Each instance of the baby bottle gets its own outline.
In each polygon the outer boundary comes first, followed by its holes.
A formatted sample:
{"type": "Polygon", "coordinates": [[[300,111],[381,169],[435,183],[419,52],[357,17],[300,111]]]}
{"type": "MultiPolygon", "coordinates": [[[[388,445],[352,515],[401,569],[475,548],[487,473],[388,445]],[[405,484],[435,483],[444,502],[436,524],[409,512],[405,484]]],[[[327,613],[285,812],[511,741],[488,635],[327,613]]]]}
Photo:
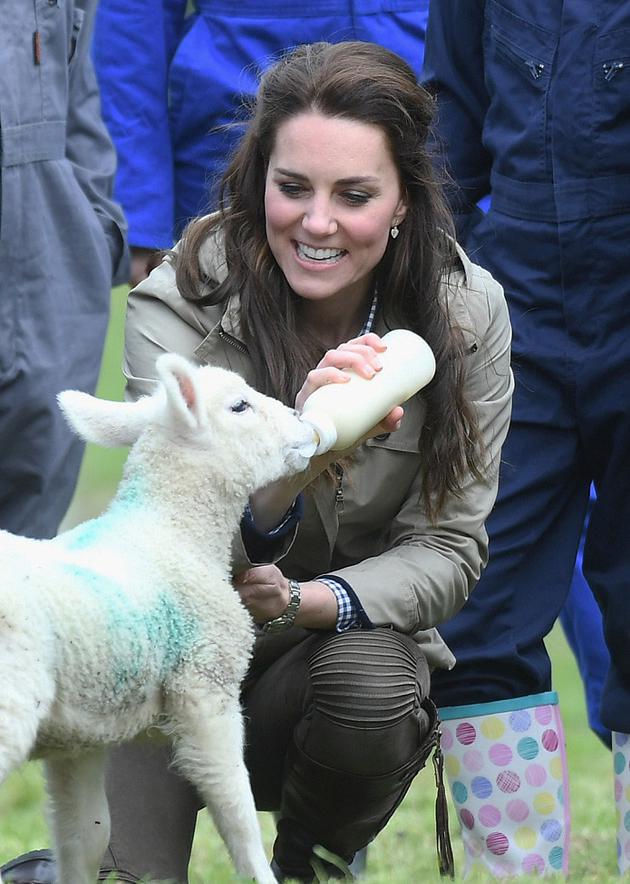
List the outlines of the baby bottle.
{"type": "Polygon", "coordinates": [[[381,339],[388,349],[378,354],[383,367],[370,379],[362,377],[350,369],[342,369],[351,377],[347,383],[332,383],[319,388],[308,397],[303,406],[301,418],[313,426],[315,448],[313,454],[318,455],[331,450],[343,450],[350,447],[367,432],[379,423],[394,407],[402,404],[430,382],[435,372],[435,360],[432,350],[422,337],[406,329],[396,329],[385,334],[381,339]]]}

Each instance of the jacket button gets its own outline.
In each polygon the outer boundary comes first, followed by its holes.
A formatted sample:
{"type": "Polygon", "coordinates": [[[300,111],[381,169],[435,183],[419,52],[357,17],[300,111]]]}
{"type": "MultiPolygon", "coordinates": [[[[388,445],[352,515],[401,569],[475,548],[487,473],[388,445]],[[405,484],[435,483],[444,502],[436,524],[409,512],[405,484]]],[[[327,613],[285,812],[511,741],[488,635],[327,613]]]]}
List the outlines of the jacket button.
{"type": "Polygon", "coordinates": [[[389,433],[383,433],[373,437],[375,441],[384,441],[388,439],[391,434],[389,433]]]}

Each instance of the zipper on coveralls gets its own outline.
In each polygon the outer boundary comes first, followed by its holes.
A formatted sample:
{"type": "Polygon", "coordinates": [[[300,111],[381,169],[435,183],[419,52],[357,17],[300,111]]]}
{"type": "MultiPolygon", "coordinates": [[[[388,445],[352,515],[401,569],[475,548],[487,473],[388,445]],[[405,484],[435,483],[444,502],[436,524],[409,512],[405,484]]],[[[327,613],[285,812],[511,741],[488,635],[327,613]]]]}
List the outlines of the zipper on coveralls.
{"type": "Polygon", "coordinates": [[[531,60],[525,62],[525,64],[529,70],[533,78],[536,80],[540,78],[544,72],[545,66],[543,63],[536,62],[531,60]]]}
{"type": "Polygon", "coordinates": [[[604,78],[607,81],[609,81],[624,68],[624,62],[610,62],[603,64],[604,78]]]}
{"type": "Polygon", "coordinates": [[[336,463],[334,464],[335,478],[335,493],[334,498],[335,506],[335,510],[338,515],[342,514],[344,510],[343,473],[343,468],[340,464],[336,463]]]}

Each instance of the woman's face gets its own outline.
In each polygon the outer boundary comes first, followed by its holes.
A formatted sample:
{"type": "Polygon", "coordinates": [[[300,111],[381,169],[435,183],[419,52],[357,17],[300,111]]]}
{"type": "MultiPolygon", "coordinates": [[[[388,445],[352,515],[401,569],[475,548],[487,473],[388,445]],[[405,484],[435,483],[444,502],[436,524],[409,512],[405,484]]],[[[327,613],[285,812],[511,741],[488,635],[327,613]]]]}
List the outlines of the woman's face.
{"type": "Polygon", "coordinates": [[[384,132],[377,126],[347,119],[327,117],[316,112],[307,112],[285,121],[278,129],[267,172],[265,194],[266,234],[272,252],[294,293],[311,301],[343,301],[350,310],[357,309],[370,290],[372,272],[385,252],[391,227],[405,216],[405,206],[397,169],[391,156],[384,132]]]}

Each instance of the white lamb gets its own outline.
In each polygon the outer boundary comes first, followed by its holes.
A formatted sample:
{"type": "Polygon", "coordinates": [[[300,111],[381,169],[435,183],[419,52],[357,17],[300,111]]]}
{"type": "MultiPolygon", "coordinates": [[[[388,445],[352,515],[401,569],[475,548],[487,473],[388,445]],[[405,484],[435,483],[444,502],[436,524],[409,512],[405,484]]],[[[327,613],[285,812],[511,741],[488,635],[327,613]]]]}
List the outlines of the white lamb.
{"type": "Polygon", "coordinates": [[[132,445],[118,493],[105,514],[49,541],[37,541],[0,532],[0,779],[29,757],[44,757],[59,878],[63,884],[93,884],[109,838],[109,815],[104,789],[104,755],[107,744],[127,741],[153,725],[162,728],[173,741],[177,768],[195,784],[226,844],[238,873],[264,884],[276,884],[266,860],[242,751],[242,721],[238,692],[252,649],[254,627],[230,581],[231,543],[250,493],[276,479],[304,469],[308,461],[302,453],[312,434],[291,409],[252,390],[238,375],[218,368],[194,367],[180,357],[166,353],[157,362],[160,384],[154,395],[132,403],[105,402],[74,390],[59,394],[60,405],[72,426],[85,439],[105,445],[132,445]]]}

